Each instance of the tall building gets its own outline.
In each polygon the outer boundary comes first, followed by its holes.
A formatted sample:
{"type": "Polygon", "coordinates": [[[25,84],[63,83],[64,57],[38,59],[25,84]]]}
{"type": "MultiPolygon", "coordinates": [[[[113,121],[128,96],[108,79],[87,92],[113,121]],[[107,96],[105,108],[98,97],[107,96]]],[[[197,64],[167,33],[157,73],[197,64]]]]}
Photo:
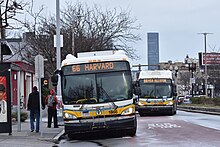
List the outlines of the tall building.
{"type": "Polygon", "coordinates": [[[148,70],[152,70],[159,69],[159,33],[147,33],[147,39],[148,55],[147,53],[148,57],[148,70]]]}

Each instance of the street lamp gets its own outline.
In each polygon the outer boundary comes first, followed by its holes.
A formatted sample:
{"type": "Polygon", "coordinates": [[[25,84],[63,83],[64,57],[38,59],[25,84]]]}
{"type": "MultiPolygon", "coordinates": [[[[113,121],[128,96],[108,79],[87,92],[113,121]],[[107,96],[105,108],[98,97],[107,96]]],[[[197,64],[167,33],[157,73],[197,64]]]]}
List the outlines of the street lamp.
{"type": "Polygon", "coordinates": [[[186,64],[187,69],[188,67],[189,72],[191,72],[190,84],[191,86],[191,94],[193,98],[194,95],[194,88],[195,80],[194,73],[196,70],[196,63],[194,59],[190,58],[189,57],[187,54],[185,62],[186,64]]]}
{"type": "Polygon", "coordinates": [[[207,69],[206,56],[206,44],[207,38],[205,37],[209,34],[214,34],[212,33],[197,33],[200,34],[204,35],[204,41],[205,55],[204,61],[205,63],[205,92],[206,98],[208,96],[207,89],[207,69]]]}
{"type": "Polygon", "coordinates": [[[192,63],[188,63],[189,65],[189,71],[191,71],[191,78],[190,82],[191,80],[191,85],[192,89],[190,90],[192,91],[191,94],[193,98],[194,94],[194,88],[195,80],[194,73],[196,70],[196,62],[195,64],[192,60],[192,63]]]}
{"type": "Polygon", "coordinates": [[[179,92],[177,88],[177,84],[178,72],[178,66],[173,64],[174,65],[170,65],[169,68],[169,69],[172,73],[173,78],[174,78],[175,91],[178,95],[179,92]]]}

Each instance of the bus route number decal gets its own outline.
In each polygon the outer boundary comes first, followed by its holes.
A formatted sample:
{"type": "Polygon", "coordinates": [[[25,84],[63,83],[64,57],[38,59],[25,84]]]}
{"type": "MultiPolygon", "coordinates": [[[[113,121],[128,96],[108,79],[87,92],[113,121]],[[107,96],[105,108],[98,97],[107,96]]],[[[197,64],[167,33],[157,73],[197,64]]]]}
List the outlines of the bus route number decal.
{"type": "Polygon", "coordinates": [[[80,70],[80,65],[73,65],[72,67],[72,71],[75,72],[79,72],[80,70]]]}

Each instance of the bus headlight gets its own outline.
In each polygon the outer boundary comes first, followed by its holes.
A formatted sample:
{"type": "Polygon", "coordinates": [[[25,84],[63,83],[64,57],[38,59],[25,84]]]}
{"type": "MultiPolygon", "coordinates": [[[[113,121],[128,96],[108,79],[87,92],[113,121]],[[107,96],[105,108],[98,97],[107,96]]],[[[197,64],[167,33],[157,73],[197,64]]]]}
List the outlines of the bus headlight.
{"type": "Polygon", "coordinates": [[[173,101],[168,101],[167,105],[173,105],[173,101]]]}
{"type": "Polygon", "coordinates": [[[138,105],[141,106],[145,105],[145,102],[141,101],[138,101],[138,105]]]}
{"type": "Polygon", "coordinates": [[[133,113],[133,108],[132,107],[125,110],[120,114],[122,115],[129,115],[133,113]]]}
{"type": "Polygon", "coordinates": [[[64,118],[69,119],[76,119],[76,116],[68,113],[64,113],[64,118]]]}

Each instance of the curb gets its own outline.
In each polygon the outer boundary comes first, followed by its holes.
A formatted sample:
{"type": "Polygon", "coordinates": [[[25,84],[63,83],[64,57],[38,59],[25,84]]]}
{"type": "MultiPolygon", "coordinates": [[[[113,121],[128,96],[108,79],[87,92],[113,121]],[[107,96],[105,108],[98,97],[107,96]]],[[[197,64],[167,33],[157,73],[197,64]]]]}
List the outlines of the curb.
{"type": "Polygon", "coordinates": [[[38,138],[38,140],[43,141],[54,142],[52,143],[58,144],[60,140],[60,138],[65,132],[63,129],[62,131],[58,133],[55,137],[51,138],[46,138],[44,137],[38,138]]]}
{"type": "Polygon", "coordinates": [[[51,138],[38,138],[38,140],[42,141],[46,141],[55,143],[59,142],[55,139],[51,138]]]}
{"type": "Polygon", "coordinates": [[[61,137],[61,136],[65,134],[65,131],[63,130],[52,139],[57,141],[55,142],[59,142],[61,137]]]}
{"type": "Polygon", "coordinates": [[[220,109],[210,108],[199,107],[187,106],[178,106],[177,109],[180,110],[189,112],[200,113],[208,114],[215,115],[220,115],[220,109]]]}

